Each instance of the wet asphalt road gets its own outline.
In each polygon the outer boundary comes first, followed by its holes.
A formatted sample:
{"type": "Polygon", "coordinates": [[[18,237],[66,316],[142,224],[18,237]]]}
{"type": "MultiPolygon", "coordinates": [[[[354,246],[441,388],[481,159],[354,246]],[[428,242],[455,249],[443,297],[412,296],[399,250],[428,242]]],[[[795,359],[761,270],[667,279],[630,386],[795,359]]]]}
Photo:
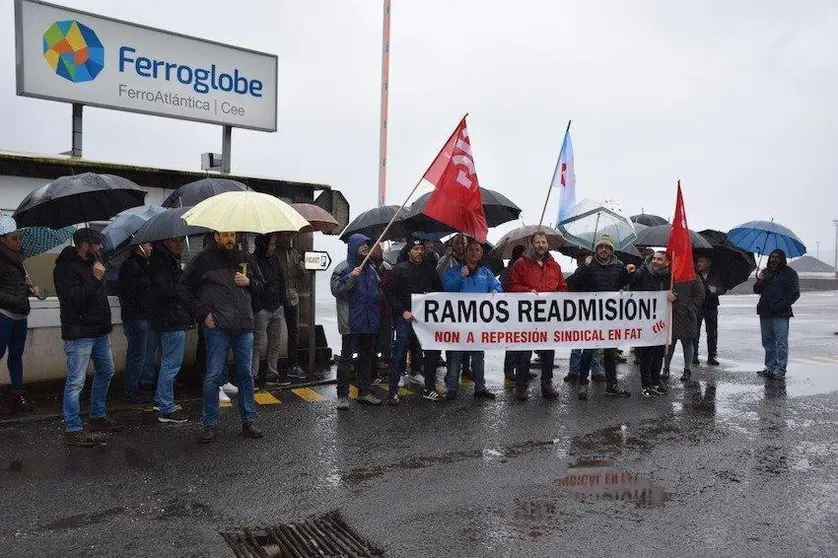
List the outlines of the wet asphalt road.
{"type": "MultiPolygon", "coordinates": [[[[206,447],[195,443],[198,423],[168,427],[157,424],[153,413],[127,412],[117,416],[128,424],[126,431],[104,437],[108,445],[90,450],[62,446],[60,425],[53,419],[0,427],[0,556],[233,556],[218,531],[294,521],[338,509],[350,525],[391,556],[838,556],[838,411],[838,292],[805,294],[796,307],[791,333],[791,362],[785,387],[757,377],[762,357],[753,296],[725,296],[720,318],[720,369],[699,368],[686,388],[677,381],[675,357],[670,395],[646,401],[639,396],[639,379],[631,363],[619,366],[620,377],[634,391],[630,400],[607,400],[597,388],[588,402],[579,402],[563,383],[558,402],[544,402],[532,386],[533,399],[523,405],[512,400],[512,390],[503,390],[497,356],[489,366],[490,383],[501,396],[494,402],[477,402],[466,389],[455,403],[430,403],[412,394],[397,409],[354,407],[341,415],[334,409],[334,385],[315,390],[327,399],[309,402],[288,392],[277,395],[281,403],[262,407],[261,424],[268,436],[254,441],[239,439],[236,409],[224,410],[218,443],[206,447]]],[[[567,370],[566,354],[560,353],[558,379],[567,370]]],[[[199,407],[186,403],[186,411],[197,418],[199,407]]]]}

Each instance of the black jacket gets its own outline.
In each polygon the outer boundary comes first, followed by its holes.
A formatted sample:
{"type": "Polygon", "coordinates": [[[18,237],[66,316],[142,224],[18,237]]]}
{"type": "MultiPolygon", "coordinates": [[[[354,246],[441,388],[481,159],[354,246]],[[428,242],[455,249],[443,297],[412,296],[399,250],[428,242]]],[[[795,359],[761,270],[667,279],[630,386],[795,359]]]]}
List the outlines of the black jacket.
{"type": "Polygon", "coordinates": [[[26,274],[21,261],[14,262],[7,256],[0,251],[0,309],[2,309],[15,314],[28,315],[31,310],[29,298],[29,288],[26,281],[26,274]]]}
{"type": "Polygon", "coordinates": [[[286,283],[279,259],[275,253],[268,257],[266,253],[270,238],[266,235],[257,237],[253,256],[258,266],[265,283],[264,287],[258,295],[253,297],[253,308],[255,312],[262,310],[274,311],[281,307],[288,307],[286,292],[286,283]]]}
{"type": "Polygon", "coordinates": [[[630,275],[621,261],[614,257],[607,263],[602,264],[594,257],[590,264],[584,266],[574,274],[573,284],[568,283],[571,290],[579,292],[611,292],[618,291],[630,283],[630,275]]]}
{"type": "Polygon", "coordinates": [[[793,317],[792,306],[800,297],[799,280],[796,271],[784,264],[774,272],[767,267],[764,271],[764,276],[762,280],[757,280],[753,287],[754,293],[760,294],[757,310],[758,315],[769,317],[793,317]]]}
{"type": "Polygon", "coordinates": [[[651,266],[651,262],[646,262],[639,267],[634,273],[630,274],[630,287],[632,291],[658,291],[669,290],[671,278],[669,272],[661,274],[654,274],[651,266]]]}
{"type": "Polygon", "coordinates": [[[179,280],[183,273],[179,258],[173,254],[161,243],[157,243],[154,247],[148,265],[148,275],[153,295],[150,306],[150,321],[153,330],[158,332],[175,331],[191,329],[195,327],[195,321],[184,303],[178,294],[177,287],[179,280]]]}
{"type": "Polygon", "coordinates": [[[705,292],[704,302],[702,306],[703,309],[713,309],[719,307],[719,296],[725,294],[727,290],[724,282],[716,271],[714,266],[710,266],[706,280],[698,270],[696,270],[696,275],[705,292]],[[716,287],[716,294],[712,293],[709,289],[710,285],[716,287]]]}
{"type": "Polygon", "coordinates": [[[254,320],[252,306],[252,296],[258,296],[264,286],[264,282],[256,262],[248,253],[238,249],[228,251],[213,245],[200,252],[190,263],[178,283],[178,294],[185,304],[194,319],[200,323],[212,312],[216,328],[233,332],[252,332],[254,328],[254,320]],[[250,280],[250,286],[245,288],[238,287],[234,282],[234,276],[243,263],[247,263],[247,274],[250,280]]]}
{"type": "Polygon", "coordinates": [[[151,292],[151,285],[147,271],[149,260],[133,252],[121,265],[118,276],[118,293],[121,309],[122,321],[147,320],[150,314],[151,292]]]}
{"type": "Polygon", "coordinates": [[[75,247],[65,247],[56,260],[56,266],[54,270],[54,282],[59,300],[62,335],[63,340],[72,340],[101,337],[110,333],[112,329],[111,312],[104,280],[96,279],[92,272],[92,267],[95,262],[93,257],[86,261],[80,258],[75,247]]]}
{"type": "Polygon", "coordinates": [[[400,316],[406,311],[411,310],[411,294],[420,294],[443,291],[442,282],[435,268],[428,263],[415,264],[408,260],[394,266],[390,275],[390,281],[387,287],[386,296],[395,316],[400,316]]]}

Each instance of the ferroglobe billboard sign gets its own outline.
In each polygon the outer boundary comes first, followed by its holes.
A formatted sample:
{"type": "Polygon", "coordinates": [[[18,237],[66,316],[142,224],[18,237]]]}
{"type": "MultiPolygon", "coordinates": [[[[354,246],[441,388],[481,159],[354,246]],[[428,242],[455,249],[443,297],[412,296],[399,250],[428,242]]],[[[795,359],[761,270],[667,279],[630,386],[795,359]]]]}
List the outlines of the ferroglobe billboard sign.
{"type": "Polygon", "coordinates": [[[34,0],[16,0],[16,39],[17,94],[53,100],[266,131],[277,131],[277,56],[244,49],[78,11],[34,0]]]}

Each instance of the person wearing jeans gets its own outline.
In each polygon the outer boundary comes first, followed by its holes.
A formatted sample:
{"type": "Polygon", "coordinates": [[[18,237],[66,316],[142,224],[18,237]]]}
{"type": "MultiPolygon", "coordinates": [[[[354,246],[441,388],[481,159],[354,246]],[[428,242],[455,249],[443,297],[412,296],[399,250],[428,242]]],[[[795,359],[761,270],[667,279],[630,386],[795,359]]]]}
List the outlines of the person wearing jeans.
{"type": "Polygon", "coordinates": [[[776,249],[769,254],[768,267],[759,273],[753,289],[755,293],[761,295],[756,309],[760,319],[762,343],[765,353],[765,369],[758,373],[769,379],[781,380],[785,378],[789,354],[788,340],[790,319],[793,315],[792,306],[800,297],[799,280],[797,272],[788,266],[784,250],[776,249]]]}
{"type": "Polygon", "coordinates": [[[238,404],[242,421],[241,435],[248,438],[261,438],[264,434],[254,425],[257,417],[252,371],[254,318],[252,305],[254,296],[258,296],[264,287],[264,280],[257,264],[250,254],[236,247],[236,232],[214,232],[215,244],[208,247],[192,260],[178,281],[177,294],[195,320],[202,323],[206,347],[206,371],[203,383],[203,431],[199,439],[202,444],[216,441],[218,424],[219,388],[224,383],[228,351],[232,349],[238,381],[238,404]]]}
{"type": "Polygon", "coordinates": [[[149,322],[149,311],[151,307],[152,292],[148,272],[148,263],[152,253],[152,244],[141,244],[133,247],[131,254],[120,266],[118,278],[118,290],[123,328],[127,343],[123,397],[124,402],[140,404],[150,402],[154,380],[154,354],[156,350],[156,341],[149,322]]]}
{"type": "Polygon", "coordinates": [[[275,252],[276,244],[276,234],[259,235],[255,241],[253,256],[265,281],[265,287],[259,295],[253,298],[254,322],[254,345],[252,371],[255,382],[259,375],[260,355],[266,349],[266,372],[264,378],[266,385],[290,385],[290,382],[281,380],[278,371],[278,363],[280,355],[281,335],[281,324],[285,320],[283,307],[287,306],[286,288],[281,266],[275,252]]]}
{"type": "Polygon", "coordinates": [[[368,257],[370,250],[370,239],[362,234],[352,234],[347,243],[347,258],[333,290],[346,301],[348,336],[344,336],[341,358],[337,373],[338,410],[349,410],[349,364],[357,350],[356,368],[359,394],[358,402],[370,405],[380,405],[382,401],[371,393],[371,373],[375,343],[380,327],[380,312],[379,303],[382,297],[379,277],[374,264],[368,257]]]}
{"type": "Polygon", "coordinates": [[[94,377],[90,398],[89,426],[91,430],[115,432],[122,427],[107,416],[107,395],[114,368],[109,335],[112,329],[111,312],[104,281],[106,269],[99,259],[102,246],[102,235],[96,231],[85,227],[76,231],[73,236],[75,246],[66,247],[57,258],[54,273],[54,282],[59,300],[62,337],[65,343],[65,353],[67,360],[67,378],[65,384],[63,400],[63,411],[66,429],[65,440],[68,445],[83,447],[93,447],[97,443],[84,434],[82,421],[79,416],[79,396],[84,387],[86,371],[90,360],[94,365],[94,377]]]}
{"type": "MultiPolygon", "coordinates": [[[[483,245],[473,238],[468,238],[465,243],[463,263],[460,267],[450,266],[445,272],[443,278],[443,285],[446,292],[495,294],[503,291],[501,284],[491,271],[486,267],[480,265],[483,257],[483,245]]],[[[446,399],[451,400],[456,399],[463,365],[470,360],[472,376],[475,386],[474,397],[481,399],[495,399],[495,394],[485,388],[485,359],[483,351],[459,351],[455,350],[448,353],[446,384],[447,390],[446,399]]]]}
{"type": "Polygon", "coordinates": [[[7,363],[11,384],[11,390],[7,398],[0,398],[0,414],[11,414],[15,412],[30,411],[35,409],[25,396],[23,380],[23,355],[28,328],[27,318],[31,309],[29,296],[43,297],[40,289],[30,284],[21,253],[23,247],[15,219],[4,215],[0,219],[0,358],[7,354],[7,363]],[[8,400],[8,407],[4,403],[4,399],[8,400]]]}
{"type": "Polygon", "coordinates": [[[182,273],[180,258],[184,247],[185,237],[177,237],[158,242],[155,246],[149,261],[148,273],[153,294],[150,318],[153,339],[159,340],[161,351],[161,359],[155,395],[155,402],[158,409],[158,421],[164,423],[182,423],[189,420],[176,409],[174,388],[175,380],[181,369],[185,352],[186,332],[195,327],[195,322],[178,293],[177,286],[182,273]]]}

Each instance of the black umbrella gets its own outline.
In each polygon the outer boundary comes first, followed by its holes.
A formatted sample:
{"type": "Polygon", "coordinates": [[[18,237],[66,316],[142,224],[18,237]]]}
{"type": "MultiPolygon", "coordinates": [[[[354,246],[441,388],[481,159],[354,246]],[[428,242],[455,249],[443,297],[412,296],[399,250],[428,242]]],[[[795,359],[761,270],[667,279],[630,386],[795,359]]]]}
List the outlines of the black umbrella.
{"type": "Polygon", "coordinates": [[[129,208],[143,205],[147,192],[131,181],[115,175],[87,173],[77,175],[63,176],[31,192],[19,205],[13,216],[20,227],[39,226],[58,228],[85,222],[108,219],[129,208]]]}
{"type": "Polygon", "coordinates": [[[711,258],[712,267],[716,269],[725,283],[728,290],[745,281],[756,268],[756,262],[753,254],[739,248],[731,243],[724,232],[712,230],[703,230],[698,233],[712,245],[712,249],[695,249],[695,256],[707,256],[711,258]]]}
{"type": "MultiPolygon", "coordinates": [[[[427,216],[423,212],[428,201],[433,192],[429,192],[416,199],[410,206],[402,223],[402,230],[397,232],[404,234],[416,231],[420,231],[428,233],[451,233],[458,232],[453,228],[437,221],[427,216]]],[[[519,218],[521,209],[504,195],[498,192],[484,188],[480,188],[482,200],[488,226],[492,228],[519,218]]],[[[387,238],[392,239],[401,238],[388,233],[387,238]]]]}
{"type": "Polygon", "coordinates": [[[203,227],[189,225],[182,219],[182,215],[192,206],[187,206],[180,208],[170,208],[165,211],[153,217],[143,224],[135,234],[130,245],[135,245],[154,242],[167,239],[204,234],[211,230],[203,227]]]}
{"type": "Polygon", "coordinates": [[[663,217],[655,215],[642,213],[640,214],[631,216],[630,219],[632,222],[651,227],[668,224],[668,220],[663,217]]]}
{"type": "MultiPolygon", "coordinates": [[[[667,224],[665,225],[652,226],[637,233],[637,238],[634,244],[639,247],[656,246],[662,247],[667,246],[670,234],[671,225],[667,224]]],[[[692,248],[712,249],[710,243],[697,233],[691,230],[689,232],[692,248]]]]}
{"type": "Polygon", "coordinates": [[[224,178],[208,177],[184,185],[172,192],[161,205],[168,208],[175,208],[195,205],[200,202],[208,198],[218,194],[233,191],[245,191],[249,189],[246,185],[238,181],[224,178]]]}
{"type": "MultiPolygon", "coordinates": [[[[363,234],[374,241],[376,241],[384,230],[389,222],[399,209],[399,206],[393,205],[386,205],[371,209],[360,214],[346,227],[340,236],[341,241],[348,242],[349,237],[353,234],[358,233],[363,234]]],[[[388,238],[394,239],[399,238],[404,238],[404,234],[400,226],[401,222],[407,210],[403,208],[399,215],[388,232],[388,238]],[[396,236],[391,235],[395,232],[396,236]]]]}

